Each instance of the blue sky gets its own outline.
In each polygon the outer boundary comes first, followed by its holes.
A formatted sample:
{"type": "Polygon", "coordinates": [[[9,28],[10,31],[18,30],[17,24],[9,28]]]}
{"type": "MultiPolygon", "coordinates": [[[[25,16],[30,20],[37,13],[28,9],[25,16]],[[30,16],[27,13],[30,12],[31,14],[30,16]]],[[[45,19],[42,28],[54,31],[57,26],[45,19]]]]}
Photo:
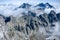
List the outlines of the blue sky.
{"type": "Polygon", "coordinates": [[[11,3],[16,2],[24,2],[35,3],[47,2],[52,3],[59,3],[60,1],[60,0],[0,0],[0,3],[4,3],[5,1],[5,3],[10,2],[8,3],[13,2],[11,3]]]}

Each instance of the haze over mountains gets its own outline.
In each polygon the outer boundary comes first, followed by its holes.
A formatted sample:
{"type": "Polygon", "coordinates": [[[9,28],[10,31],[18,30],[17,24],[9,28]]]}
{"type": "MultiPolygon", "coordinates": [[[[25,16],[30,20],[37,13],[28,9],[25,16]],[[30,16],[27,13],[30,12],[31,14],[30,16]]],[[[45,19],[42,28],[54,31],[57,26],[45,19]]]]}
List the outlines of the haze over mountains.
{"type": "Polygon", "coordinates": [[[0,34],[1,34],[0,37],[1,35],[0,40],[60,40],[59,36],[60,38],[60,25],[59,27],[60,23],[60,13],[56,13],[56,8],[52,5],[48,3],[40,3],[36,5],[32,5],[28,3],[24,3],[18,6],[10,4],[5,5],[7,4],[1,5],[0,6],[0,27],[1,25],[0,30],[1,31],[0,34]]]}
{"type": "MultiPolygon", "coordinates": [[[[40,3],[34,6],[30,4],[26,3],[21,4],[20,6],[18,6],[11,4],[6,4],[0,5],[0,14],[5,15],[5,16],[9,16],[17,13],[15,12],[18,12],[17,14],[19,14],[19,12],[23,12],[27,12],[29,10],[35,12],[33,11],[38,11],[39,12],[40,9],[41,11],[41,13],[40,14],[44,12],[49,11],[46,13],[48,13],[52,10],[56,10],[55,7],[54,7],[48,3],[43,4],[45,3],[40,3]],[[23,10],[24,11],[22,11],[22,10],[23,10]],[[10,12],[7,12],[8,11],[10,12]],[[3,13],[4,14],[2,14],[2,13],[3,13]],[[8,15],[6,15],[6,14],[7,14],[8,15]]],[[[40,13],[36,14],[38,15],[40,13]]],[[[20,14],[21,14],[22,13],[20,13],[20,14]]]]}

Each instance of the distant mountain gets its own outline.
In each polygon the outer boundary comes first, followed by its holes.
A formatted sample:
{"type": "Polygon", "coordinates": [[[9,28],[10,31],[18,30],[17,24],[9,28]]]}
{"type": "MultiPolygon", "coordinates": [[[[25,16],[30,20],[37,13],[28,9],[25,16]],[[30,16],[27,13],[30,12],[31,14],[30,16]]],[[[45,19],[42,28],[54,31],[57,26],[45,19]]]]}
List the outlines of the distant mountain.
{"type": "Polygon", "coordinates": [[[39,10],[44,10],[45,8],[45,4],[43,3],[41,3],[37,5],[34,7],[38,7],[39,10]]]}
{"type": "Polygon", "coordinates": [[[45,4],[43,3],[41,3],[35,6],[44,7],[45,7],[45,4]]]}
{"type": "Polygon", "coordinates": [[[47,8],[47,9],[51,8],[55,8],[53,6],[48,3],[44,4],[45,3],[41,3],[37,5],[34,7],[38,7],[39,10],[43,10],[47,8]]]}
{"type": "Polygon", "coordinates": [[[44,5],[48,8],[55,8],[53,6],[48,3],[47,3],[44,5]]]}
{"type": "Polygon", "coordinates": [[[23,9],[31,7],[31,5],[27,3],[23,3],[23,4],[16,8],[14,9],[21,8],[25,8],[23,9]]]}
{"type": "Polygon", "coordinates": [[[19,5],[19,8],[29,8],[31,5],[27,3],[23,3],[20,7],[19,5]]]}
{"type": "MultiPolygon", "coordinates": [[[[40,3],[34,6],[33,5],[27,3],[24,3],[14,9],[14,10],[17,10],[20,9],[20,8],[24,10],[26,10],[26,9],[30,9],[26,11],[31,11],[35,13],[36,12],[38,15],[44,12],[48,11],[47,12],[50,12],[51,10],[55,10],[53,6],[48,3],[45,3],[45,4],[44,3],[40,3]],[[50,10],[50,9],[52,9],[50,10]],[[34,12],[34,11],[36,11],[34,12]],[[49,9],[49,10],[48,9],[49,9]]],[[[24,11],[24,12],[26,12],[24,11]]],[[[25,14],[25,13],[24,14],[25,14]]]]}

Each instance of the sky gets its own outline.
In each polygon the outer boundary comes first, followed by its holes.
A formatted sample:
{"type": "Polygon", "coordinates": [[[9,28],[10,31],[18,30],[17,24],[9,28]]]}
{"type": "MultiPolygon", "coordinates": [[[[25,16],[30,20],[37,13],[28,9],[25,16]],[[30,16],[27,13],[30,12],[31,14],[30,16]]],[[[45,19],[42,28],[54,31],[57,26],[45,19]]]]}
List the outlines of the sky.
{"type": "Polygon", "coordinates": [[[60,0],[0,0],[0,4],[7,4],[5,3],[10,4],[19,5],[23,3],[28,3],[34,5],[38,4],[39,3],[47,3],[47,2],[55,6],[56,8],[56,5],[58,9],[60,6],[59,2],[60,4],[60,0]]]}
{"type": "Polygon", "coordinates": [[[33,4],[36,3],[34,4],[38,3],[42,3],[40,2],[47,3],[45,2],[54,3],[59,3],[60,1],[60,0],[0,0],[0,3],[18,3],[16,4],[26,2],[33,4]]]}

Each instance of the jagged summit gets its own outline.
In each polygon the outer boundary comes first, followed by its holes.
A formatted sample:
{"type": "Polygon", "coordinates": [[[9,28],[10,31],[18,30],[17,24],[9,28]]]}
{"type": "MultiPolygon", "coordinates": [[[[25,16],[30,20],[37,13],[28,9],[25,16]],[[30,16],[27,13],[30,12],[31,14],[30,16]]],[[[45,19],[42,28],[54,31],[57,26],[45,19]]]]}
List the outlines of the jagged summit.
{"type": "Polygon", "coordinates": [[[54,7],[48,3],[43,4],[45,3],[40,3],[38,4],[34,7],[38,7],[38,9],[43,9],[43,10],[47,8],[47,9],[52,8],[54,9],[54,7]]]}
{"type": "Polygon", "coordinates": [[[41,3],[35,6],[45,7],[45,4],[43,3],[41,3]]]}
{"type": "Polygon", "coordinates": [[[18,7],[13,10],[17,10],[19,8],[27,9],[31,7],[33,5],[31,5],[27,3],[24,3],[22,4],[18,7]]]}
{"type": "Polygon", "coordinates": [[[44,5],[48,8],[55,8],[53,6],[48,3],[47,3],[44,5]]]}
{"type": "Polygon", "coordinates": [[[23,9],[28,9],[28,8],[31,8],[32,9],[32,7],[35,8],[39,9],[39,10],[45,10],[47,8],[48,10],[49,8],[51,9],[52,8],[54,9],[54,7],[48,3],[46,3],[44,4],[44,3],[40,3],[34,6],[32,5],[27,3],[24,3],[20,5],[20,6],[14,9],[23,8],[23,9]],[[32,6],[32,7],[31,6],[32,6]]]}
{"type": "Polygon", "coordinates": [[[27,3],[24,3],[17,8],[29,8],[31,5],[27,3]]]}
{"type": "Polygon", "coordinates": [[[27,3],[24,3],[17,8],[29,8],[31,5],[27,3]]]}

